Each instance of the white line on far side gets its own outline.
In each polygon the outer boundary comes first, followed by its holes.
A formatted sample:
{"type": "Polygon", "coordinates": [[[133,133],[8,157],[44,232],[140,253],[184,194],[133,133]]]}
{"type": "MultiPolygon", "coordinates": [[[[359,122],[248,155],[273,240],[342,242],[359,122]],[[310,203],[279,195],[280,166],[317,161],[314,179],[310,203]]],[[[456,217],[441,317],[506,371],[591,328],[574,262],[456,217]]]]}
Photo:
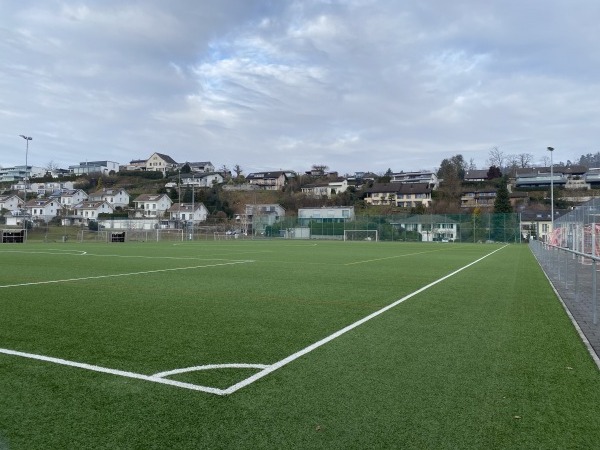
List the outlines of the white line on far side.
{"type": "Polygon", "coordinates": [[[47,284],[53,284],[98,279],[131,276],[165,272],[196,269],[203,268],[207,268],[240,264],[250,263],[255,261],[246,260],[248,261],[235,261],[224,263],[210,264],[176,268],[159,269],[153,270],[128,273],[124,273],[104,275],[56,280],[51,280],[5,285],[0,285],[0,288],[4,288],[19,287],[40,285],[47,284]]]}

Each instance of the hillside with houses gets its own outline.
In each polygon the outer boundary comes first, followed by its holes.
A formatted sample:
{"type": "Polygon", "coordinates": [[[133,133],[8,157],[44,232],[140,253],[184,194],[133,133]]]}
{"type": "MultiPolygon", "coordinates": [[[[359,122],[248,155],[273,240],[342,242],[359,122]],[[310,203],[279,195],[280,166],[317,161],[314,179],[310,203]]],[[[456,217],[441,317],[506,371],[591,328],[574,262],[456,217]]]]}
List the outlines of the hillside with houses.
{"type": "Polygon", "coordinates": [[[300,217],[303,210],[315,210],[313,220],[348,220],[334,215],[342,208],[352,208],[352,215],[379,215],[468,214],[497,211],[497,195],[500,188],[508,190],[511,211],[544,222],[550,221],[550,185],[554,187],[556,213],[589,200],[600,193],[600,169],[573,164],[538,167],[500,167],[493,165],[486,169],[468,168],[459,154],[442,162],[438,171],[388,171],[383,174],[360,172],[341,176],[326,166],[315,165],[301,173],[290,170],[269,171],[244,174],[241,167],[216,169],[210,161],[192,162],[177,162],[167,154],[153,153],[145,160],[132,160],[127,165],[109,161],[80,162],[65,169],[24,166],[0,169],[0,198],[1,220],[5,227],[34,227],[51,223],[69,226],[96,228],[106,222],[111,228],[172,229],[211,223],[228,223],[230,227],[252,232],[260,231],[285,217],[300,217]],[[326,209],[334,212],[318,214],[326,209]]]}

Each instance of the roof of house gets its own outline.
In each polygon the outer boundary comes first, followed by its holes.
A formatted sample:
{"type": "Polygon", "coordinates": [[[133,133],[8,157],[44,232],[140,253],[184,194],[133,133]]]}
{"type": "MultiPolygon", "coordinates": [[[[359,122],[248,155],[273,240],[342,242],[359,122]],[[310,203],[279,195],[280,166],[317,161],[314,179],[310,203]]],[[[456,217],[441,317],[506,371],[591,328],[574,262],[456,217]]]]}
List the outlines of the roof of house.
{"type": "Polygon", "coordinates": [[[99,208],[102,204],[106,204],[107,205],[112,209],[113,209],[112,205],[105,201],[88,201],[86,200],[74,206],[75,209],[95,209],[99,208]]]}
{"type": "Polygon", "coordinates": [[[455,220],[451,219],[445,215],[440,215],[425,214],[421,215],[414,215],[398,221],[398,223],[405,224],[419,224],[452,223],[459,223],[455,220]]]}
{"type": "Polygon", "coordinates": [[[409,194],[417,194],[430,193],[432,190],[428,183],[412,183],[406,184],[398,183],[394,183],[376,183],[370,188],[364,190],[365,193],[386,193],[409,194]]]}
{"type": "Polygon", "coordinates": [[[151,202],[158,201],[162,198],[165,197],[169,199],[171,198],[166,194],[142,194],[140,195],[134,199],[134,202],[151,202]]]}
{"type": "Polygon", "coordinates": [[[170,164],[177,164],[177,162],[172,158],[168,155],[156,152],[155,154],[157,155],[166,162],[170,164]]]}
{"type": "Polygon", "coordinates": [[[478,179],[487,179],[488,170],[484,169],[480,170],[476,170],[470,170],[465,172],[464,180],[466,181],[478,179]]]}
{"type": "Polygon", "coordinates": [[[197,202],[192,205],[191,203],[175,203],[166,211],[169,212],[188,212],[197,211],[202,208],[206,209],[205,205],[201,202],[197,202]]]}
{"type": "Polygon", "coordinates": [[[274,178],[278,178],[282,176],[287,176],[285,171],[274,171],[272,172],[259,172],[251,173],[246,176],[246,179],[259,179],[274,178]]]}

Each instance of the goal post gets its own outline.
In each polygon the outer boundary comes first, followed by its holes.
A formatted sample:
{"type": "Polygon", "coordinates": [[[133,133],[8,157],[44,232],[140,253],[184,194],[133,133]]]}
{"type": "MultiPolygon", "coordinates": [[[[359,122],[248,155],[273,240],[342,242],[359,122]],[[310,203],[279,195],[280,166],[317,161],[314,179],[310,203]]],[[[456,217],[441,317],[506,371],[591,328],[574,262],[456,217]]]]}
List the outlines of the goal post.
{"type": "Polygon", "coordinates": [[[344,241],[365,241],[378,242],[378,230],[344,230],[344,241]]]}

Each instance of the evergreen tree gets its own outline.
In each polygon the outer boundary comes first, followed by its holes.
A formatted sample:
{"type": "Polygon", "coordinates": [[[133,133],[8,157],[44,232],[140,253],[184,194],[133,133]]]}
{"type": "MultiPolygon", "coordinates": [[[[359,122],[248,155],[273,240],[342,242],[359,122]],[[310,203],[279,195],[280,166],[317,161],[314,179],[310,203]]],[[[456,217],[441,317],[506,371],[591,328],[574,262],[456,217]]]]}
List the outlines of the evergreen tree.
{"type": "Polygon", "coordinates": [[[494,205],[494,213],[498,214],[509,213],[513,212],[512,206],[510,202],[508,189],[506,177],[503,177],[500,183],[497,191],[495,200],[494,205]]]}

